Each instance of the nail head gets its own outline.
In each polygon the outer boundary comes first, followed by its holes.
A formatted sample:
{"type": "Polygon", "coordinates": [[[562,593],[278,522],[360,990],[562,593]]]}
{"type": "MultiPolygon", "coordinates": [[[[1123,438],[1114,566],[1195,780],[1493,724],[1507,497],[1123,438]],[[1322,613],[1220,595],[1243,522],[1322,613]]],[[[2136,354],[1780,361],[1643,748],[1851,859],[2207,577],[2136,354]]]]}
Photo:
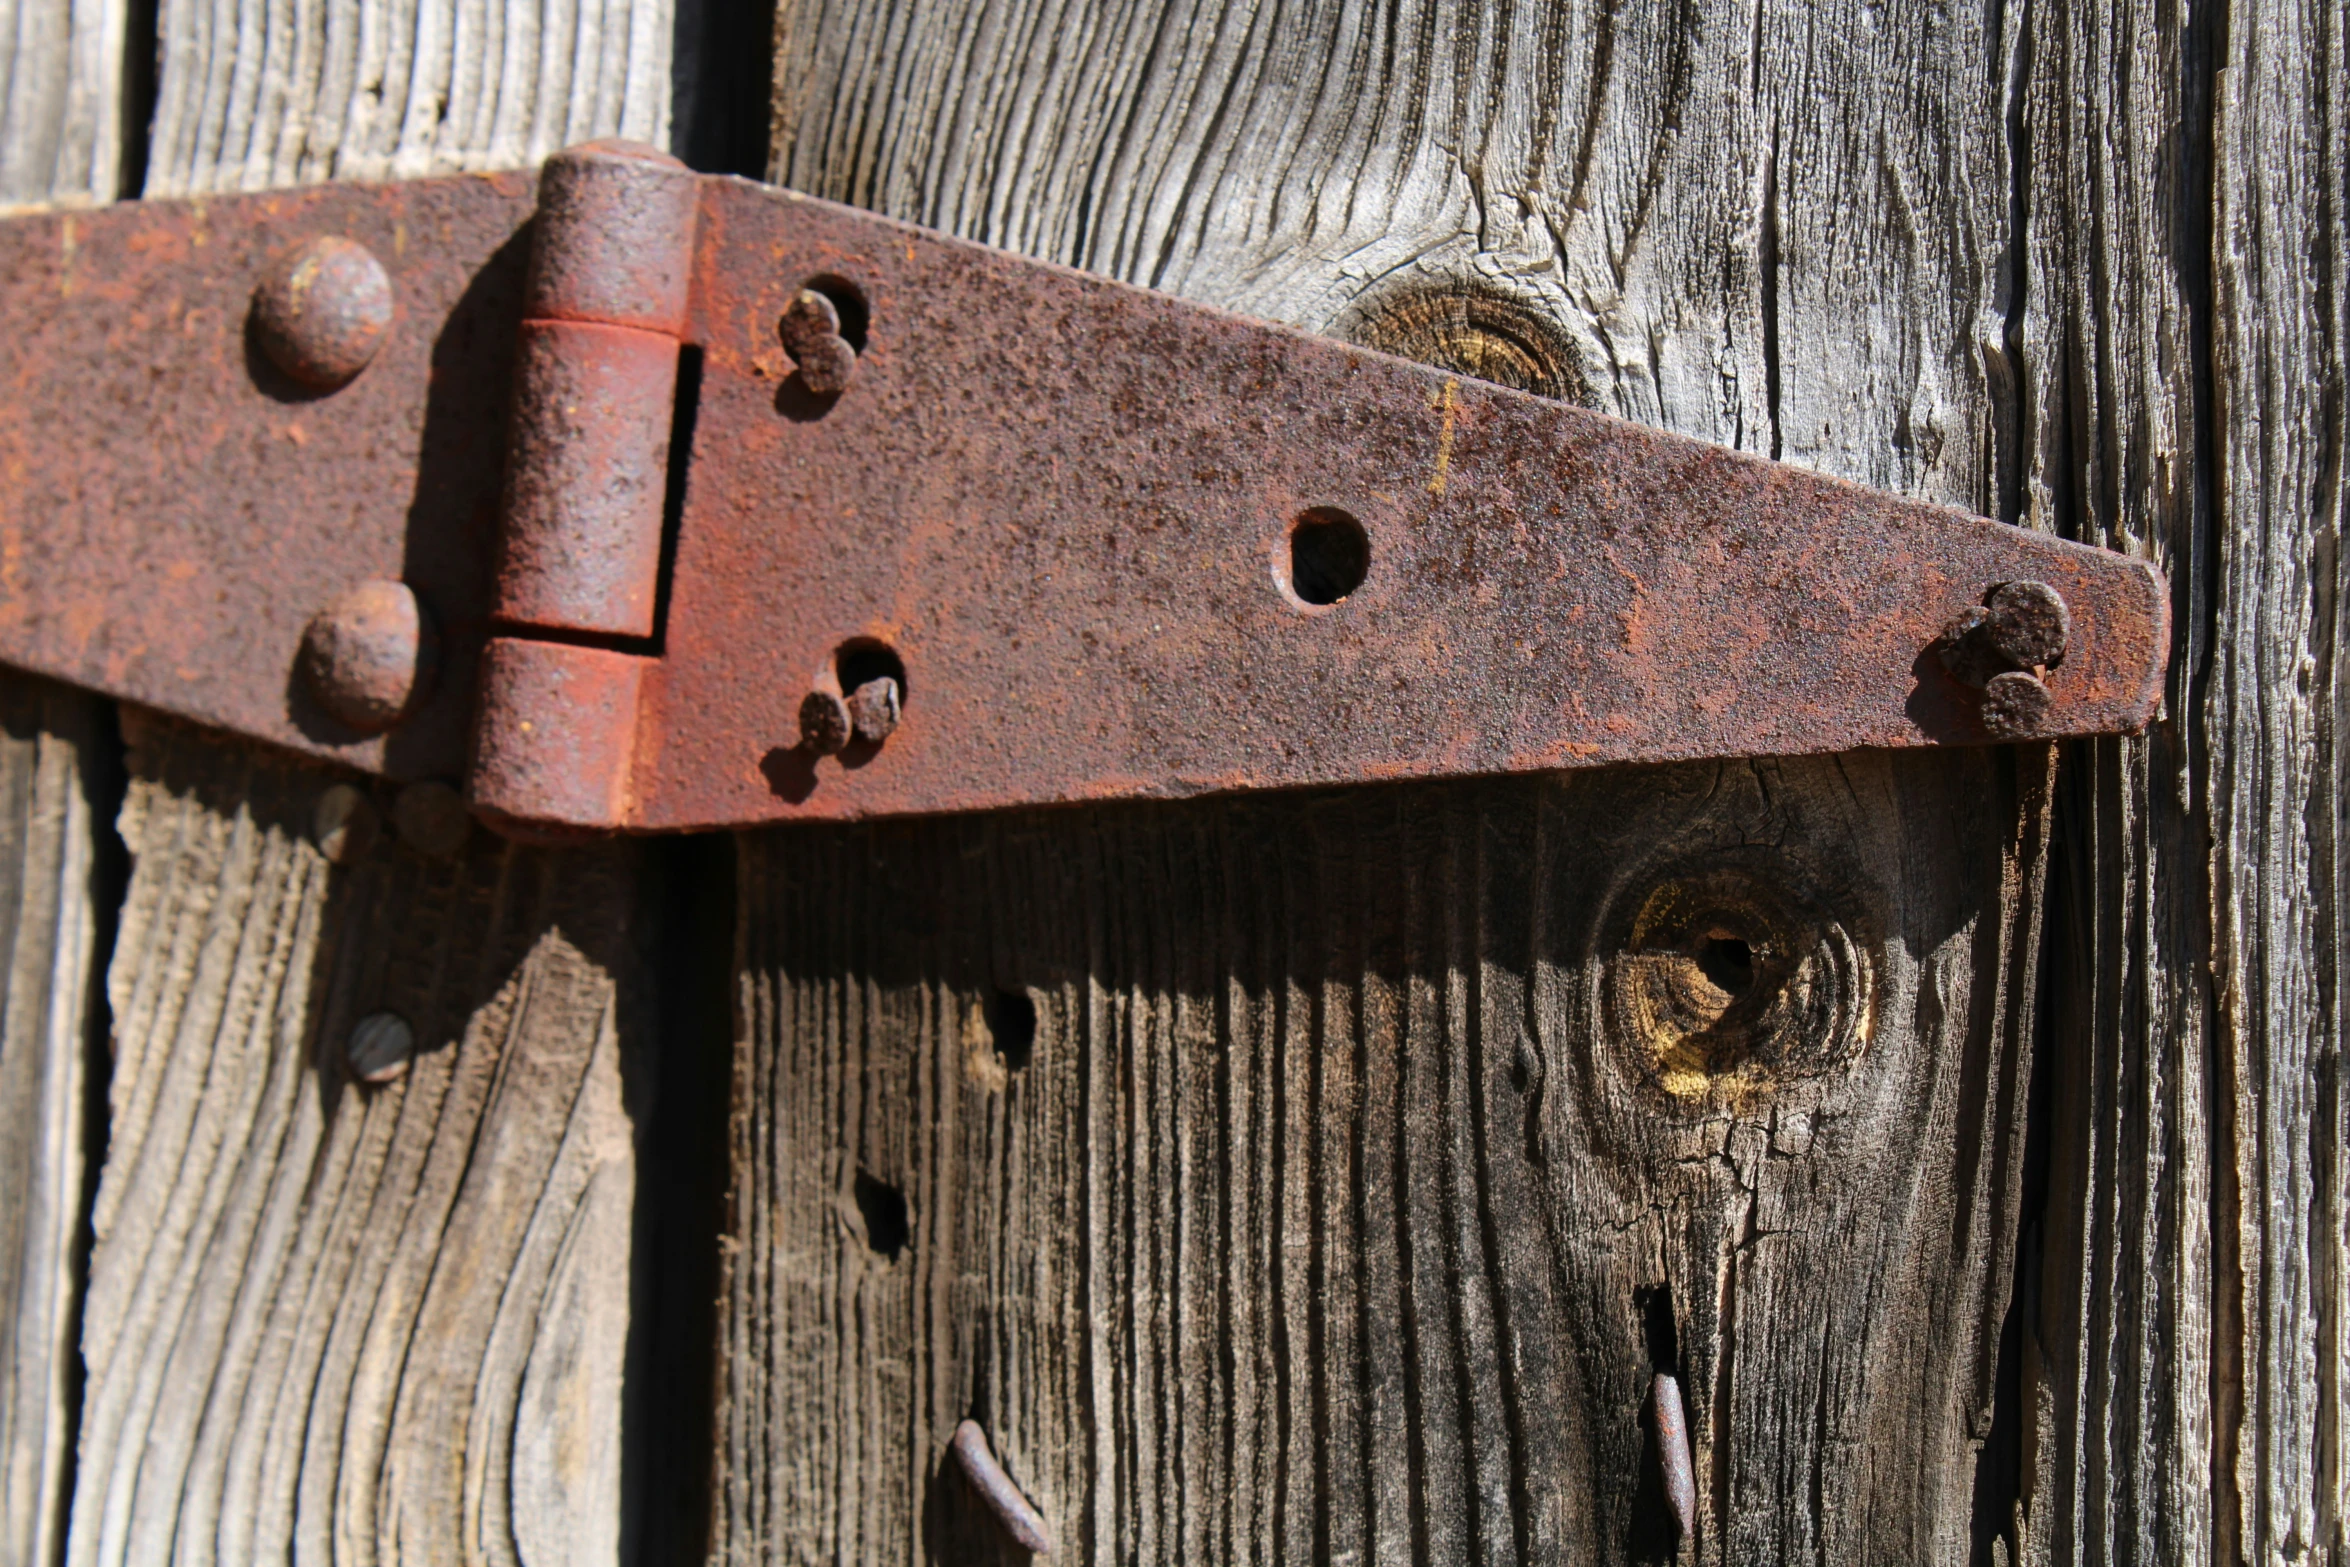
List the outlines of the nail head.
{"type": "Polygon", "coordinates": [[[312,695],[334,719],[363,735],[379,734],[395,726],[429,689],[437,654],[437,637],[431,619],[411,589],[401,582],[377,579],[363,582],[326,604],[305,627],[299,655],[300,668],[312,695]]]}
{"type": "Polygon", "coordinates": [[[281,371],[303,385],[320,390],[338,389],[365,369],[388,336],[395,310],[391,282],[380,262],[366,247],[346,238],[328,236],[309,239],[278,255],[257,286],[252,303],[252,323],[260,348],[281,371]]]}
{"type": "Polygon", "coordinates": [[[366,1016],[354,1027],[346,1046],[352,1073],[363,1082],[379,1085],[393,1081],[407,1074],[414,1054],[414,1035],[411,1026],[395,1012],[381,1011],[366,1016]]]}

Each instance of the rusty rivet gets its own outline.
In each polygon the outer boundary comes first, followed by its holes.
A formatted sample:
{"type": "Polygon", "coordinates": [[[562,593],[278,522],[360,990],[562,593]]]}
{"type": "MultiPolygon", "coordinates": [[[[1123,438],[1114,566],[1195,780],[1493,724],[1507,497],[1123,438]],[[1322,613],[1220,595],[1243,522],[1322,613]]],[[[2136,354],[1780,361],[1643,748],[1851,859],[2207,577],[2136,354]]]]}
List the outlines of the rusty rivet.
{"type": "Polygon", "coordinates": [[[839,312],[831,298],[816,289],[801,289],[785,312],[779,327],[781,339],[808,391],[819,396],[835,396],[845,389],[856,366],[857,350],[842,336],[839,312]]]}
{"type": "Polygon", "coordinates": [[[364,857],[378,837],[380,825],[377,813],[364,792],[351,784],[339,783],[324,789],[315,808],[313,820],[314,839],[322,855],[332,864],[349,865],[364,857]]]}
{"type": "Polygon", "coordinates": [[[458,791],[444,782],[425,780],[406,785],[394,802],[393,824],[402,842],[418,853],[435,858],[452,858],[464,848],[472,831],[473,822],[458,791]]]}
{"type": "Polygon", "coordinates": [[[1648,1410],[1662,1473],[1663,1488],[1678,1524],[1682,1541],[1694,1536],[1696,1521],[1696,1492],[1685,1408],[1676,1377],[1660,1370],[1652,1380],[1648,1410]]]}
{"type": "Polygon", "coordinates": [[[354,1028],[345,1047],[352,1072],[360,1081],[378,1085],[393,1081],[407,1074],[414,1054],[414,1034],[410,1025],[396,1013],[383,1010],[364,1017],[354,1028]]]}
{"type": "Polygon", "coordinates": [[[854,730],[854,722],[847,703],[837,693],[815,689],[804,698],[798,713],[802,744],[816,755],[832,755],[844,750],[854,730]]]}
{"type": "Polygon", "coordinates": [[[335,598],[313,618],[303,633],[299,665],[312,693],[331,716],[362,734],[381,733],[396,724],[429,688],[438,642],[430,617],[409,587],[396,581],[369,580],[335,598]]]}
{"type": "Polygon", "coordinates": [[[860,684],[847,698],[846,706],[856,738],[875,745],[887,739],[897,726],[902,710],[900,689],[896,678],[881,676],[860,684]]]}
{"type": "Polygon", "coordinates": [[[2046,687],[2033,675],[2019,671],[2007,671],[1994,676],[1985,684],[1981,713],[1985,730],[1998,739],[2022,739],[2040,732],[2050,712],[2053,700],[2046,687]]]}
{"type": "Polygon", "coordinates": [[[1993,649],[2019,669],[2054,666],[2062,661],[2069,638],[2069,611],[2061,595],[2048,584],[2031,581],[2004,583],[1990,596],[1984,630],[1993,649]]]}
{"type": "Polygon", "coordinates": [[[1000,1466],[991,1451],[984,1432],[976,1422],[966,1419],[957,1426],[950,1447],[967,1481],[988,1506],[1010,1540],[1033,1554],[1046,1555],[1052,1551],[1052,1534],[1046,1522],[1000,1466]]]}
{"type": "Polygon", "coordinates": [[[327,391],[344,385],[366,368],[388,335],[394,308],[391,282],[382,265],[366,247],[348,239],[330,236],[310,239],[278,255],[257,286],[252,300],[252,322],[259,345],[279,370],[306,386],[327,391]]]}

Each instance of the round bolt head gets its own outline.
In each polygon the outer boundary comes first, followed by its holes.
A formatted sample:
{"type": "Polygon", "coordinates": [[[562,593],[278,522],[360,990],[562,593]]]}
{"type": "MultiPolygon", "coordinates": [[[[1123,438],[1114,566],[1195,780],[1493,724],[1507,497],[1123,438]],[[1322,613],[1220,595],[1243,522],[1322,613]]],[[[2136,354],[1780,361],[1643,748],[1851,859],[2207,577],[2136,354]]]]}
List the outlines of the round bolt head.
{"type": "Polygon", "coordinates": [[[1985,684],[1982,708],[1982,720],[1987,731],[1997,739],[2022,739],[2040,733],[2052,708],[2052,697],[2040,680],[2027,672],[2009,671],[1994,676],[1985,684]]]}
{"type": "Polygon", "coordinates": [[[802,289],[783,315],[779,330],[784,347],[792,357],[802,383],[816,396],[835,396],[845,389],[855,368],[857,356],[854,348],[840,335],[841,325],[837,308],[831,299],[815,289],[802,289]]]}
{"type": "Polygon", "coordinates": [[[432,858],[447,859],[459,853],[470,839],[473,822],[458,791],[446,783],[427,779],[406,786],[394,802],[393,823],[400,840],[412,850],[432,858]]]}
{"type": "Polygon", "coordinates": [[[806,749],[819,756],[836,754],[845,748],[853,732],[853,723],[848,706],[838,694],[818,689],[809,693],[801,704],[799,720],[802,743],[806,749]]]}
{"type": "Polygon", "coordinates": [[[346,384],[364,370],[387,338],[395,311],[391,283],[381,264],[363,245],[340,237],[319,237],[303,242],[277,257],[254,291],[251,320],[256,340],[271,362],[295,381],[316,390],[332,390],[346,384]]]}
{"type": "Polygon", "coordinates": [[[314,812],[314,838],[323,856],[332,864],[349,865],[363,858],[379,837],[380,825],[378,815],[364,792],[351,784],[337,783],[322,792],[314,812]]]}
{"type": "Polygon", "coordinates": [[[395,1012],[381,1011],[365,1016],[354,1028],[345,1046],[352,1074],[364,1083],[379,1085],[396,1080],[408,1073],[416,1047],[412,1027],[395,1012]]]}
{"type": "Polygon", "coordinates": [[[856,738],[876,746],[888,738],[898,724],[902,710],[899,686],[894,677],[882,676],[862,683],[848,696],[846,704],[856,738]]]}
{"type": "Polygon", "coordinates": [[[305,628],[299,658],[301,674],[321,706],[338,721],[363,734],[378,734],[393,727],[428,689],[438,645],[434,627],[412,590],[400,582],[371,579],[341,595],[320,611],[305,628]]]}
{"type": "Polygon", "coordinates": [[[1985,629],[1994,650],[2019,668],[2049,667],[2061,662],[2069,639],[2069,612],[2059,592],[2045,583],[2021,581],[2004,584],[1991,595],[1985,629]]]}

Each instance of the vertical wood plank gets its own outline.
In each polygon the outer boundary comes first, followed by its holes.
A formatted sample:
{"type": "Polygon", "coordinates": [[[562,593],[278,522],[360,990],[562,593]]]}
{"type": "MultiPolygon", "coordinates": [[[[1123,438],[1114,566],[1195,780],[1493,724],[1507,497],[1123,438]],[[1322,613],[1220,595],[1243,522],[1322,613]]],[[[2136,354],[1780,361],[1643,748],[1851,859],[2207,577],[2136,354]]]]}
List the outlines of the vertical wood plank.
{"type": "Polygon", "coordinates": [[[121,829],[135,863],[110,979],[115,1049],[111,1137],[98,1199],[83,1352],[89,1372],[69,1556],[73,1564],[287,1560],[595,1562],[622,1555],[621,1392],[630,1308],[631,1198],[649,1048],[635,845],[524,851],[477,833],[448,855],[423,854],[368,826],[391,802],[377,795],[335,862],[315,842],[320,802],[334,779],[257,749],[155,723],[136,734],[121,829]],[[360,1081],[349,1052],[365,1029],[404,1028],[414,1055],[394,1081],[360,1081]]]}
{"type": "Polygon", "coordinates": [[[129,36],[129,0],[7,0],[0,4],[0,207],[103,203],[120,195],[124,159],[126,51],[144,42],[129,36]]]}
{"type": "Polygon", "coordinates": [[[938,1456],[967,1415],[1059,1532],[1058,1561],[1637,1561],[1670,1541],[1643,1452],[1642,1404],[1660,1368],[1694,1391],[1703,1560],[1963,1560],[2019,1177],[2040,849],[2008,758],[1976,756],[1706,766],[1497,784],[752,834],[745,839],[735,1252],[728,1268],[721,1559],[738,1562],[988,1560],[1003,1549],[938,1456]]]}
{"type": "Polygon", "coordinates": [[[63,1491],[71,1460],[76,1387],[77,1260],[84,1213],[87,1103],[94,959],[102,911],[91,774],[106,752],[100,705],[85,696],[26,677],[0,679],[0,1032],[0,1559],[31,1563],[54,1561],[61,1535],[63,1491]]]}
{"type": "MultiPolygon", "coordinates": [[[[96,699],[14,673],[0,673],[0,1560],[51,1563],[60,1551],[77,1401],[78,1262],[87,1195],[88,1103],[97,943],[111,911],[102,907],[103,799],[112,751],[107,714],[96,699]]],[[[120,191],[126,111],[127,0],[0,0],[0,210],[111,201],[120,191]]]]}

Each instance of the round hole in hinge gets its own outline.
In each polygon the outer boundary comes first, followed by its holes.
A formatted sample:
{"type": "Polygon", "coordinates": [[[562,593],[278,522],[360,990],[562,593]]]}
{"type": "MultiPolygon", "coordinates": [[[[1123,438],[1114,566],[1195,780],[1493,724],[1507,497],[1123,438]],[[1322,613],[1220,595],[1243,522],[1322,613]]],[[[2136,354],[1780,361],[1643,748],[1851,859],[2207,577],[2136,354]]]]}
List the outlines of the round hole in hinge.
{"type": "Polygon", "coordinates": [[[1287,577],[1283,585],[1291,597],[1304,606],[1320,608],[1340,603],[1359,588],[1367,576],[1370,559],[1370,541],[1362,524],[1353,515],[1334,507],[1314,507],[1299,514],[1289,532],[1287,577]]]}
{"type": "Polygon", "coordinates": [[[821,274],[807,280],[802,287],[822,295],[831,302],[839,318],[839,336],[861,355],[866,350],[871,311],[862,291],[847,279],[831,274],[821,274]]]}
{"type": "Polygon", "coordinates": [[[909,694],[906,670],[902,659],[884,643],[868,638],[855,638],[841,644],[835,652],[834,666],[841,693],[845,695],[874,680],[887,677],[897,683],[901,707],[907,702],[909,694]]]}

